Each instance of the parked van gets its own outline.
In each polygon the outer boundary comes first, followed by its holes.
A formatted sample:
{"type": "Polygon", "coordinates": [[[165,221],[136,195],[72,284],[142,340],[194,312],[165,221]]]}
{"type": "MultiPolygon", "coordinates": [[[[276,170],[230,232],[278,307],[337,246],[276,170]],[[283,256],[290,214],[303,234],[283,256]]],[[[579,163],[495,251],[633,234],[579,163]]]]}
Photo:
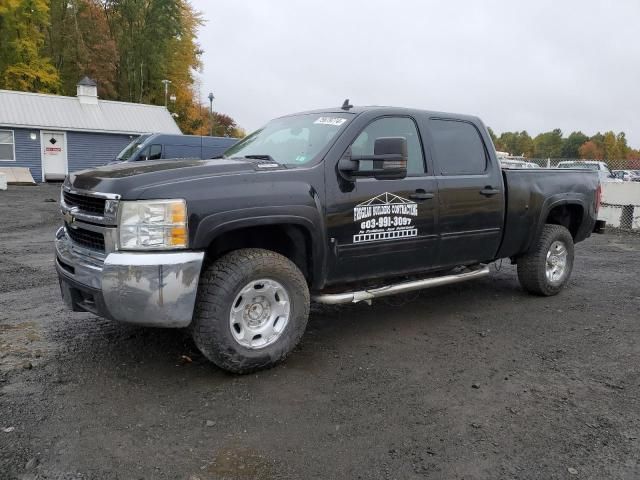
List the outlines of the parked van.
{"type": "Polygon", "coordinates": [[[115,160],[121,162],[129,162],[149,160],[191,158],[207,159],[220,155],[239,140],[235,138],[186,135],[158,134],[144,134],[135,139],[120,152],[115,160]]]}

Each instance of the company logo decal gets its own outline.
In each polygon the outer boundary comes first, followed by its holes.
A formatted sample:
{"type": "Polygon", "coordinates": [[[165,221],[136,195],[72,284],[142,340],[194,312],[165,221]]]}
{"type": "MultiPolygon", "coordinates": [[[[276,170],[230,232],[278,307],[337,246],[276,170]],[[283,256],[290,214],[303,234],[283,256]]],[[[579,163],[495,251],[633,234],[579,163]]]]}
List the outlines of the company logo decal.
{"type": "Polygon", "coordinates": [[[355,225],[359,225],[359,231],[353,237],[353,243],[359,243],[382,240],[392,240],[418,236],[418,231],[414,224],[414,218],[418,216],[418,207],[416,203],[391,193],[386,192],[355,206],[353,212],[355,225]]]}

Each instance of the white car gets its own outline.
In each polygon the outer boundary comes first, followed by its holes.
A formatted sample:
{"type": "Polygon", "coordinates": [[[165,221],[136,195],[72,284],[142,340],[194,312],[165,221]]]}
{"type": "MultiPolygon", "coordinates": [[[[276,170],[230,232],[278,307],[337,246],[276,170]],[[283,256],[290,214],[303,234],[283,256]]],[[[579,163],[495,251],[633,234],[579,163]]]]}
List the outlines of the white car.
{"type": "Polygon", "coordinates": [[[612,173],[618,178],[624,181],[640,181],[640,176],[636,171],[632,170],[613,170],[612,173]]]}
{"type": "Polygon", "coordinates": [[[523,169],[540,168],[536,163],[513,159],[503,158],[498,158],[499,161],[502,168],[523,169]]]}
{"type": "Polygon", "coordinates": [[[601,182],[622,182],[622,180],[616,177],[609,168],[606,162],[590,160],[574,160],[570,161],[562,161],[557,164],[556,168],[567,169],[588,169],[597,171],[601,182]]]}

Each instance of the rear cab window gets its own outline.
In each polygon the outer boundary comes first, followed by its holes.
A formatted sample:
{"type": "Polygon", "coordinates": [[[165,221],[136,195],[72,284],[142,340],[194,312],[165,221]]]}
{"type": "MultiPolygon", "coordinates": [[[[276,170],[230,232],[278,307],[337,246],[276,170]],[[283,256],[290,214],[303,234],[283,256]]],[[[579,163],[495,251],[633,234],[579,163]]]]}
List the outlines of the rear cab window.
{"type": "Polygon", "coordinates": [[[486,172],[488,159],[484,143],[476,127],[468,121],[451,119],[430,118],[429,127],[432,139],[432,146],[437,168],[437,174],[444,176],[469,175],[481,175],[486,172]]]}

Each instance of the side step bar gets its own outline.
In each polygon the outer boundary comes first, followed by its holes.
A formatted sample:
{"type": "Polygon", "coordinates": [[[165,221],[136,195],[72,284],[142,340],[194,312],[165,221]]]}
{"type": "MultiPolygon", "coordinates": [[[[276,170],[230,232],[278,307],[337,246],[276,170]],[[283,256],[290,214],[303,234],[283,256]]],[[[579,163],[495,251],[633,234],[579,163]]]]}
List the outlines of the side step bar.
{"type": "Polygon", "coordinates": [[[410,281],[385,286],[366,290],[333,294],[319,294],[312,297],[315,302],[336,305],[334,304],[356,303],[362,301],[366,301],[370,303],[371,299],[402,293],[423,289],[452,284],[487,276],[490,272],[489,265],[480,265],[472,270],[461,273],[410,281]]]}

